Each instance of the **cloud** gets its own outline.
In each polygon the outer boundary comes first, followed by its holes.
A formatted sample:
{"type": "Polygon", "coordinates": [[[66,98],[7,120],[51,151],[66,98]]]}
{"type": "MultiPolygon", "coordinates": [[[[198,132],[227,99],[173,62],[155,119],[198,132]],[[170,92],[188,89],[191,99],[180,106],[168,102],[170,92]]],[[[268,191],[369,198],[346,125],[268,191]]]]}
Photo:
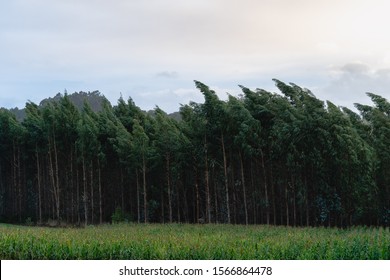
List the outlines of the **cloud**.
{"type": "Polygon", "coordinates": [[[156,75],[156,77],[165,78],[176,78],[178,77],[178,73],[174,71],[161,71],[163,72],[158,72],[156,75]]]}
{"type": "MultiPolygon", "coordinates": [[[[368,2],[348,0],[340,1],[280,0],[274,1],[236,0],[165,0],[133,1],[119,0],[67,0],[16,0],[0,2],[0,83],[13,80],[14,84],[0,87],[0,95],[24,94],[26,100],[38,92],[47,96],[71,87],[67,82],[54,84],[49,81],[80,80],[84,88],[73,88],[76,90],[98,89],[115,97],[121,92],[131,92],[135,100],[138,93],[192,88],[194,79],[226,89],[235,89],[237,84],[262,88],[270,83],[272,78],[295,83],[314,89],[311,85],[317,85],[326,98],[334,101],[334,97],[347,99],[347,93],[354,83],[371,86],[358,91],[364,96],[366,89],[376,90],[375,83],[386,84],[388,77],[386,70],[390,65],[389,52],[390,36],[385,36],[390,20],[381,0],[373,0],[368,2]],[[328,76],[321,77],[327,64],[342,65],[327,69],[328,76]],[[368,62],[366,66],[354,63],[343,64],[357,59],[368,62]],[[26,81],[31,83],[31,88],[18,86],[26,81]],[[40,86],[32,89],[34,81],[43,82],[40,86]],[[146,90],[137,91],[131,90],[145,85],[146,90]],[[367,19],[366,14],[374,15],[367,19]]],[[[185,101],[172,94],[167,94],[181,101],[172,100],[174,106],[185,101]]],[[[152,98],[146,106],[153,106],[157,101],[152,98]]],[[[221,97],[227,96],[223,90],[221,97]]],[[[168,99],[162,98],[161,103],[168,99]]]]}
{"type": "Polygon", "coordinates": [[[192,88],[181,88],[171,89],[167,88],[163,89],[146,89],[142,91],[132,92],[128,92],[127,95],[132,97],[137,106],[138,106],[144,110],[154,109],[156,105],[168,113],[176,112],[179,110],[180,104],[187,104],[191,101],[198,102],[202,102],[203,98],[197,89],[194,87],[192,88]]]}
{"type": "MultiPolygon", "coordinates": [[[[201,92],[194,85],[191,87],[185,87],[158,89],[148,88],[132,91],[126,93],[127,95],[132,97],[136,104],[138,106],[145,110],[149,110],[157,106],[169,113],[176,112],[179,110],[180,104],[185,105],[191,102],[202,103],[204,102],[204,98],[201,92]]],[[[237,86],[230,88],[227,87],[209,86],[210,89],[215,91],[220,100],[228,100],[228,94],[236,96],[241,93],[241,89],[237,86]]]]}
{"type": "Polygon", "coordinates": [[[336,67],[332,67],[329,71],[329,81],[321,87],[317,89],[318,97],[326,99],[331,101],[338,105],[343,106],[353,109],[353,103],[371,104],[370,100],[366,95],[367,92],[378,94],[388,99],[390,96],[390,68],[376,68],[360,62],[352,62],[336,67]]]}
{"type": "Polygon", "coordinates": [[[341,67],[340,66],[340,70],[343,75],[347,75],[348,74],[352,76],[356,76],[365,75],[369,72],[369,66],[365,64],[357,62],[353,62],[355,63],[348,63],[341,67]]]}

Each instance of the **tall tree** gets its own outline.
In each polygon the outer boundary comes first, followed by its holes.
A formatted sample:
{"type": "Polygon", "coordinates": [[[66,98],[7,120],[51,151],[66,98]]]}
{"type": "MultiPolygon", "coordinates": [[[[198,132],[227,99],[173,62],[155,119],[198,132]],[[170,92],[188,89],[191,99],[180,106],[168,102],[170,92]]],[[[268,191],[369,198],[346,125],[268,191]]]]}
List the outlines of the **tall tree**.
{"type": "Polygon", "coordinates": [[[87,102],[85,102],[78,125],[77,129],[78,133],[78,138],[77,142],[82,165],[83,198],[84,210],[84,222],[86,226],[89,222],[89,214],[88,212],[89,208],[88,201],[92,202],[91,203],[91,222],[94,223],[94,195],[93,166],[93,162],[97,155],[99,155],[100,148],[100,144],[98,140],[98,135],[97,116],[92,110],[87,102]],[[90,191],[88,195],[88,183],[87,172],[89,173],[90,185],[90,191]]]}
{"type": "MultiPolygon", "coordinates": [[[[207,143],[207,137],[212,138],[211,134],[212,135],[218,135],[223,159],[224,182],[225,190],[225,195],[227,218],[227,223],[231,223],[231,218],[229,188],[228,180],[227,163],[227,155],[225,141],[226,143],[226,132],[227,126],[225,121],[227,118],[226,109],[223,101],[222,103],[214,91],[209,89],[209,87],[199,81],[195,81],[196,87],[201,91],[205,98],[205,102],[202,107],[203,111],[206,121],[206,130],[209,135],[205,134],[205,143],[207,143]]],[[[210,197],[208,173],[207,145],[205,148],[206,160],[205,159],[206,165],[206,196],[207,202],[208,221],[211,221],[210,197]]]]}
{"type": "Polygon", "coordinates": [[[60,124],[57,117],[59,112],[59,108],[58,103],[48,103],[43,109],[43,115],[45,127],[45,135],[47,136],[48,148],[49,167],[49,171],[54,203],[55,209],[55,218],[58,225],[61,220],[61,186],[59,172],[59,150],[58,141],[60,136],[59,131],[60,124]]]}
{"type": "Polygon", "coordinates": [[[133,130],[133,135],[134,139],[132,143],[132,152],[138,160],[137,168],[141,169],[142,174],[143,194],[143,207],[144,223],[148,223],[148,212],[147,179],[146,177],[148,165],[148,160],[151,152],[151,148],[149,138],[144,129],[136,119],[133,125],[134,125],[133,130]]]}
{"type": "Polygon", "coordinates": [[[180,134],[179,129],[177,125],[174,120],[168,117],[164,111],[157,107],[155,111],[156,116],[156,146],[160,155],[164,158],[165,164],[165,177],[167,189],[168,204],[169,222],[172,223],[173,221],[172,192],[172,185],[171,170],[175,163],[175,155],[177,155],[179,151],[180,139],[180,134]]]}
{"type": "Polygon", "coordinates": [[[43,120],[42,113],[36,104],[30,102],[26,104],[26,117],[23,122],[23,124],[27,131],[28,137],[27,135],[28,143],[34,152],[36,167],[35,176],[38,194],[38,225],[43,223],[43,183],[43,173],[42,168],[44,156],[47,152],[46,148],[47,145],[43,120]]]}
{"type": "Polygon", "coordinates": [[[245,177],[244,158],[252,159],[259,152],[260,134],[260,125],[259,121],[255,120],[250,113],[245,107],[243,102],[230,95],[228,103],[228,114],[230,117],[228,132],[234,138],[234,144],[238,151],[238,158],[240,163],[241,183],[243,194],[244,206],[245,220],[245,224],[249,223],[248,205],[247,198],[247,189],[245,181],[245,177]]]}

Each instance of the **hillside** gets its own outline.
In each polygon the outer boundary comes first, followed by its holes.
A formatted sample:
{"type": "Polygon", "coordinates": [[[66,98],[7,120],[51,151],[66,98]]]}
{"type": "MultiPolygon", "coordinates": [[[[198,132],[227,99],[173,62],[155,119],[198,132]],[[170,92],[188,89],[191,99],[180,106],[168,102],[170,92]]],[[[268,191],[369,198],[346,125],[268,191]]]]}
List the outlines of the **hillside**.
{"type": "MultiPolygon", "coordinates": [[[[73,104],[80,110],[82,109],[84,101],[85,100],[88,102],[94,112],[99,112],[102,108],[103,101],[106,100],[109,102],[103,94],[96,90],[91,92],[90,91],[86,92],[81,91],[72,93],[68,96],[73,104]]],[[[65,94],[58,93],[53,97],[49,97],[44,99],[39,103],[39,107],[43,107],[47,104],[51,102],[58,102],[65,94]]],[[[17,107],[8,110],[15,115],[18,121],[22,121],[25,117],[26,113],[25,112],[25,108],[20,109],[17,107]]],[[[176,120],[181,120],[180,112],[175,112],[167,115],[176,120]]],[[[147,114],[154,115],[154,110],[149,110],[147,114]]]]}
{"type": "MultiPolygon", "coordinates": [[[[102,106],[104,100],[108,100],[98,91],[88,92],[79,91],[81,92],[76,92],[69,95],[68,96],[73,104],[80,110],[82,108],[84,100],[88,102],[91,107],[93,111],[97,112],[101,110],[102,106]]],[[[50,97],[42,100],[39,104],[39,107],[43,107],[47,104],[53,102],[58,102],[65,94],[57,93],[54,97],[50,97]]],[[[18,121],[22,121],[25,117],[25,108],[21,109],[16,107],[8,110],[15,115],[18,121]]]]}

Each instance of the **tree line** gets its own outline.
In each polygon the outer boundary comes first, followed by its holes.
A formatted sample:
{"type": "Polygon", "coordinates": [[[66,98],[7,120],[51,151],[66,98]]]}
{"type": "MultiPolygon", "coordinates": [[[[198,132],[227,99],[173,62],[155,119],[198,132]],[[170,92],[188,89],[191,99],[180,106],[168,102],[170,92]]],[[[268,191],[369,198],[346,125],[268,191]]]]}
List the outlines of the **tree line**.
{"type": "Polygon", "coordinates": [[[242,93],[239,97],[229,95],[226,101],[219,99],[216,93],[203,83],[195,80],[195,84],[204,97],[204,103],[191,102],[180,107],[181,120],[174,120],[157,106],[153,114],[142,111],[130,98],[126,101],[121,97],[114,107],[105,99],[99,112],[94,111],[86,100],[80,110],[72,103],[67,93],[57,96],[57,100],[39,106],[31,102],[26,103],[24,120],[19,122],[10,110],[0,108],[0,221],[22,223],[28,220],[42,225],[51,220],[61,223],[84,225],[111,222],[113,217],[136,222],[264,224],[296,226],[338,226],[365,225],[388,226],[390,219],[390,103],[383,97],[367,92],[374,105],[355,104],[358,112],[320,100],[308,89],[274,80],[280,94],[260,89],[252,90],[241,85],[242,93]]]}

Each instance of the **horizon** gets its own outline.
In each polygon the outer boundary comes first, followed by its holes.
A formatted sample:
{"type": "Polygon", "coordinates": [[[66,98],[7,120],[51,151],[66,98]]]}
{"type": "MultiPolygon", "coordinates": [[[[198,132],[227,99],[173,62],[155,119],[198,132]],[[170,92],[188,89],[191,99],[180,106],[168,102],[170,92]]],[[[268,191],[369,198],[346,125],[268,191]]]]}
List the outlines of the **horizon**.
{"type": "MultiPolygon", "coordinates": [[[[63,97],[66,95],[71,96],[75,94],[86,93],[88,94],[96,92],[101,96],[108,100],[110,104],[114,107],[118,105],[118,101],[122,98],[126,102],[130,99],[135,100],[130,96],[124,98],[120,92],[119,95],[114,101],[111,97],[111,100],[106,97],[104,93],[97,89],[93,90],[86,91],[82,90],[75,91],[70,93],[66,88],[63,92],[58,92],[54,95],[48,96],[36,102],[29,99],[25,101],[24,106],[18,107],[8,107],[0,106],[0,108],[3,108],[7,110],[21,110],[25,109],[26,104],[31,102],[35,104],[40,106],[42,102],[48,99],[53,99],[59,96],[63,97]]],[[[334,103],[332,100],[324,100],[320,98],[314,93],[312,92],[316,98],[320,101],[324,103],[324,108],[327,108],[327,103],[328,101],[340,108],[345,107],[360,114],[355,105],[357,103],[364,105],[374,106],[374,104],[370,98],[369,98],[367,103],[352,102],[352,106],[345,106],[334,103]]],[[[145,112],[154,111],[158,107],[168,114],[178,113],[181,107],[195,101],[191,100],[187,103],[183,104],[179,104],[177,110],[173,111],[166,111],[157,104],[152,108],[146,109],[140,106],[135,102],[135,105],[145,112]]],[[[269,92],[283,96],[279,89],[275,86],[275,91],[269,91],[269,92]]],[[[294,84],[304,89],[310,89],[302,87],[298,84],[292,83],[286,83],[285,81],[281,81],[289,85],[294,84]]],[[[220,98],[220,93],[216,92],[221,101],[227,101],[227,98],[220,98]]],[[[244,93],[241,91],[234,95],[236,97],[244,93]]],[[[203,98],[202,93],[198,90],[201,98],[203,98]]],[[[257,88],[255,89],[251,89],[249,90],[264,89],[262,88],[257,88]]],[[[231,93],[226,92],[226,97],[231,93]]],[[[202,101],[199,101],[198,104],[202,104],[202,101]]],[[[388,100],[385,96],[384,99],[388,100]]],[[[367,92],[366,95],[371,92],[367,92]]],[[[214,89],[210,88],[212,90],[214,89]]]]}

